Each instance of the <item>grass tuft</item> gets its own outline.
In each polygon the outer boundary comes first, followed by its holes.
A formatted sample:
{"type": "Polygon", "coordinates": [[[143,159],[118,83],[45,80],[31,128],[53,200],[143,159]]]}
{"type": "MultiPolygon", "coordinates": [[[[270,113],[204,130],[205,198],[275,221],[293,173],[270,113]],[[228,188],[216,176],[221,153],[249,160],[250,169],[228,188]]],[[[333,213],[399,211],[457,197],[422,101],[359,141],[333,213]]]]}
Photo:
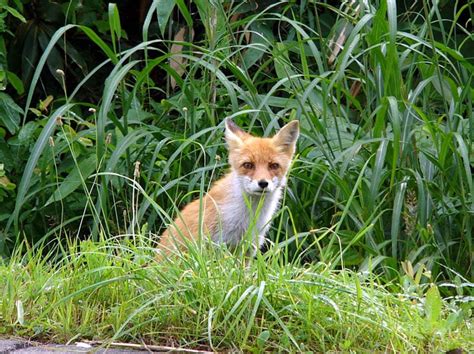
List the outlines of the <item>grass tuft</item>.
{"type": "Polygon", "coordinates": [[[51,252],[45,257],[29,248],[22,257],[20,249],[10,261],[0,265],[1,287],[0,324],[3,334],[29,337],[40,340],[64,342],[81,339],[119,341],[219,350],[300,351],[310,350],[319,352],[352,350],[357,351],[444,351],[455,348],[473,349],[471,311],[463,296],[442,301],[437,287],[409,289],[404,293],[393,294],[380,284],[376,276],[368,272],[332,271],[323,263],[303,265],[282,262],[282,247],[271,247],[269,251],[249,261],[224,249],[212,248],[178,256],[172,261],[156,262],[154,244],[141,235],[133,240],[132,235],[95,243],[90,241],[68,243],[57,262],[50,262],[60,254],[51,252]]]}

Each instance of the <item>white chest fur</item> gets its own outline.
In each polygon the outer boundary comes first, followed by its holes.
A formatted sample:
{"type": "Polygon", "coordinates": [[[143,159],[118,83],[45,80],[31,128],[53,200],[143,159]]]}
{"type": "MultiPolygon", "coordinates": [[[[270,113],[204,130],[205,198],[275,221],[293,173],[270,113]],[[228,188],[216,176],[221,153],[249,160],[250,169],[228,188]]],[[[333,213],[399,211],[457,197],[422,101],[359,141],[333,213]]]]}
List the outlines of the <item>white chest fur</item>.
{"type": "Polygon", "coordinates": [[[282,188],[278,187],[272,193],[266,193],[262,196],[250,195],[245,194],[237,180],[234,182],[224,203],[218,204],[219,214],[217,232],[212,235],[213,242],[224,243],[230,246],[237,246],[245,236],[252,237],[252,242],[255,248],[260,248],[265,240],[265,235],[269,229],[271,220],[278,207],[282,193],[282,188]]]}

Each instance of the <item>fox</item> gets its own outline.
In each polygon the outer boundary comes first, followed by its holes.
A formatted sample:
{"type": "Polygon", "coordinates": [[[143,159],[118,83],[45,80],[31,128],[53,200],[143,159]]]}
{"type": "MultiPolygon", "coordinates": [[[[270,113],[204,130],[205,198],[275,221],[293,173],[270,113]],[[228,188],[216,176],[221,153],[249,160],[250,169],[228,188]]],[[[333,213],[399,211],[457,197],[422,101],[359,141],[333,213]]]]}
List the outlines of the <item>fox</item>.
{"type": "Polygon", "coordinates": [[[207,193],[200,199],[196,199],[185,206],[176,218],[161,235],[158,247],[158,254],[167,255],[176,250],[185,250],[190,243],[196,241],[205,236],[215,243],[224,244],[231,249],[236,249],[250,233],[250,255],[255,256],[256,252],[263,246],[274,215],[278,209],[284,188],[287,181],[287,175],[295,153],[296,145],[299,134],[299,120],[293,120],[281,128],[274,136],[266,138],[252,135],[246,132],[230,119],[225,118],[225,140],[227,145],[230,170],[220,179],[215,182],[207,193]]]}

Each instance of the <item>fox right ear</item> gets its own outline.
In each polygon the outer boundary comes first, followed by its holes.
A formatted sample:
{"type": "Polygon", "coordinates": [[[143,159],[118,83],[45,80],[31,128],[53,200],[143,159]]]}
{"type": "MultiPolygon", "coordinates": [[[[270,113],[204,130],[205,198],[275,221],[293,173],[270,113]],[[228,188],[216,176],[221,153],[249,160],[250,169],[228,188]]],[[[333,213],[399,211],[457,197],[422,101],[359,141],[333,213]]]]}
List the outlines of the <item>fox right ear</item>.
{"type": "Polygon", "coordinates": [[[248,134],[245,132],[233,122],[230,118],[226,118],[225,121],[225,137],[226,141],[228,144],[230,149],[232,149],[240,147],[248,134]]]}
{"type": "Polygon", "coordinates": [[[279,147],[280,146],[283,151],[293,155],[294,153],[296,142],[299,136],[299,123],[297,120],[293,120],[280,129],[273,139],[279,147]]]}

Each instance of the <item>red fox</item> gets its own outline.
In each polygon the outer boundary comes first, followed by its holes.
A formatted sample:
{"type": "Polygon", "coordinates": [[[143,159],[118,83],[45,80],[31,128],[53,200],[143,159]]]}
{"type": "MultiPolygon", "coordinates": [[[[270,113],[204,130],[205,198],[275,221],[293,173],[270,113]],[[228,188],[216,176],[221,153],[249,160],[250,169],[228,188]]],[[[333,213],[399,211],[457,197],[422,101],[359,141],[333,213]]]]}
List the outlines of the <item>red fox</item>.
{"type": "Polygon", "coordinates": [[[214,243],[224,243],[231,248],[237,247],[246,235],[250,234],[252,238],[251,253],[254,254],[263,244],[273,216],[278,208],[286,178],[295,151],[295,147],[299,134],[299,121],[292,121],[279,130],[277,134],[270,138],[255,137],[245,132],[227,117],[225,121],[225,139],[228,145],[230,170],[224,177],[217,181],[205,196],[186,205],[179,215],[161,236],[159,248],[161,252],[168,253],[174,249],[183,249],[187,245],[200,237],[209,237],[214,243]]]}

